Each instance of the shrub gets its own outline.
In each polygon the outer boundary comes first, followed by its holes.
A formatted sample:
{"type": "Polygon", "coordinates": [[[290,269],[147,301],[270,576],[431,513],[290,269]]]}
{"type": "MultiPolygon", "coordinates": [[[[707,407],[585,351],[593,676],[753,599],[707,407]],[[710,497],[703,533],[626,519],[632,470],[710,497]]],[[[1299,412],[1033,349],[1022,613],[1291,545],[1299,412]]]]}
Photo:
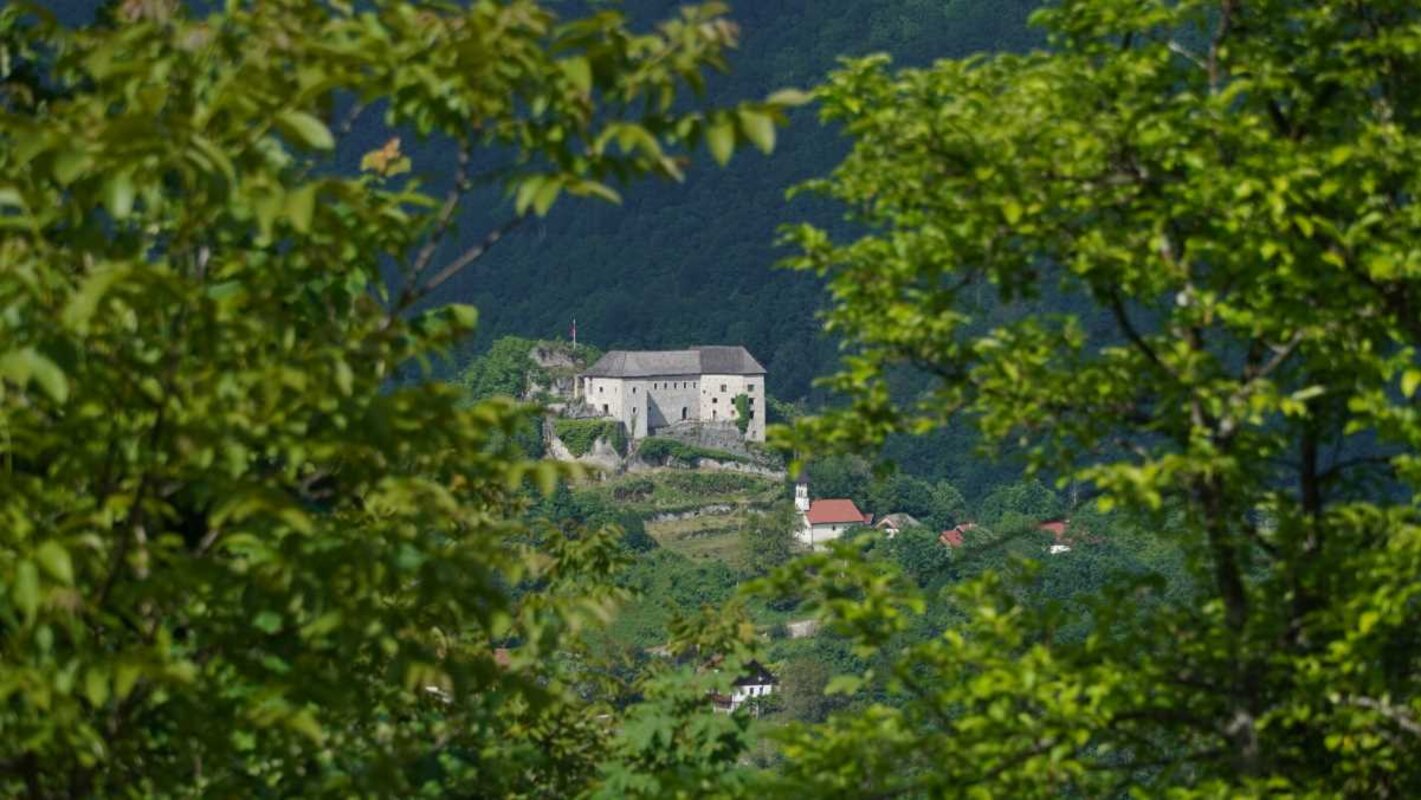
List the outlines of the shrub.
{"type": "Polygon", "coordinates": [[[554,431],[573,456],[580,457],[589,453],[598,439],[606,439],[620,455],[625,455],[627,442],[622,424],[618,421],[606,419],[559,419],[554,421],[554,431]]]}
{"type": "Polygon", "coordinates": [[[664,483],[669,487],[683,494],[695,496],[711,496],[760,490],[764,483],[764,479],[754,476],[730,472],[716,472],[714,473],[672,473],[664,477],[664,483]]]}
{"type": "Polygon", "coordinates": [[[744,463],[750,461],[747,457],[726,451],[707,448],[670,439],[652,437],[643,440],[638,453],[644,461],[662,463],[672,458],[690,464],[695,464],[704,459],[744,463]]]}
{"type": "Polygon", "coordinates": [[[655,483],[647,478],[635,478],[614,487],[612,491],[613,498],[617,500],[633,500],[644,499],[652,495],[655,490],[655,483]]]}
{"type": "Polygon", "coordinates": [[[750,401],[747,394],[742,393],[735,396],[732,401],[737,414],[736,421],[736,425],[742,435],[747,433],[750,421],[750,401]]]}

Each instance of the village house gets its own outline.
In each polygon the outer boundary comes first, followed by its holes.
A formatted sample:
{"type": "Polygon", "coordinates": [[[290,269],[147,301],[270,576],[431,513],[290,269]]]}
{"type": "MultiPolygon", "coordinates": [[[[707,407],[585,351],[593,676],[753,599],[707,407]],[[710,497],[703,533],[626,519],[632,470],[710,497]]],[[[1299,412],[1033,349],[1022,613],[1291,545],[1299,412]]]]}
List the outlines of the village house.
{"type": "Polygon", "coordinates": [[[730,695],[714,694],[711,697],[716,712],[732,713],[753,700],[769,696],[774,693],[778,685],[778,679],[760,664],[752,660],[745,665],[745,672],[732,683],[730,695]]]}
{"type": "Polygon", "coordinates": [[[909,514],[900,512],[885,515],[874,524],[875,529],[884,532],[890,539],[903,530],[913,527],[920,527],[921,523],[909,514]]]}
{"type": "Polygon", "coordinates": [[[609,351],[578,377],[576,386],[577,398],[594,411],[622,422],[633,439],[645,438],[660,429],[682,423],[738,423],[739,417],[735,399],[743,394],[747,418],[743,438],[755,442],[765,441],[765,370],[743,346],[709,346],[671,351],[609,351]]]}
{"type": "Polygon", "coordinates": [[[812,548],[821,546],[829,541],[840,538],[844,532],[855,527],[872,525],[872,516],[859,511],[851,499],[819,499],[810,501],[808,482],[802,479],[796,486],[796,508],[800,515],[800,524],[795,532],[796,540],[812,548]]]}
{"type": "Polygon", "coordinates": [[[966,540],[966,535],[977,527],[975,523],[968,522],[958,524],[952,528],[942,531],[939,537],[939,542],[945,546],[950,547],[960,547],[964,545],[966,540]]]}

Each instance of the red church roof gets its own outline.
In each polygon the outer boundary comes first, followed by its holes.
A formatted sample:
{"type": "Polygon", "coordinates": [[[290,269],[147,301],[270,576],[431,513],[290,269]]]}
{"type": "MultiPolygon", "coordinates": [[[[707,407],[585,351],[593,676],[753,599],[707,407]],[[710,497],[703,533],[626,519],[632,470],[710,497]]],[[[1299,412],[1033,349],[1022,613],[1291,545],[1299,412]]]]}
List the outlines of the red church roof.
{"type": "Polygon", "coordinates": [[[846,499],[821,499],[812,501],[806,517],[811,525],[826,524],[865,524],[866,518],[864,514],[858,510],[852,500],[846,499]]]}

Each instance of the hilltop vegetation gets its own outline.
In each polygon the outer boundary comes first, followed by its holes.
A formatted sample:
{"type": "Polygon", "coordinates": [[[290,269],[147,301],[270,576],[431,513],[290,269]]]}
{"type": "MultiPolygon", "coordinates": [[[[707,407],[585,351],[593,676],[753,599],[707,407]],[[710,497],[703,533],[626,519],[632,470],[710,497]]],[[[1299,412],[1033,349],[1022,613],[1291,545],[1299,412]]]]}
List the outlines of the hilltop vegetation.
{"type": "MultiPolygon", "coordinates": [[[[556,209],[547,218],[505,240],[481,265],[447,284],[440,297],[474,303],[482,313],[479,345],[485,347],[508,333],[533,338],[565,334],[575,316],[581,337],[610,349],[659,349],[701,344],[744,344],[767,367],[769,393],[789,401],[809,396],[813,377],[829,372],[836,352],[832,341],[822,335],[814,315],[824,305],[820,283],[808,276],[770,269],[790,251],[774,247],[777,226],[807,214],[832,225],[838,216],[820,205],[798,201],[787,206],[784,193],[799,182],[830,171],[846,148],[837,130],[821,128],[805,112],[781,136],[775,157],[739,156],[723,170],[692,168],[684,184],[648,184],[626,192],[620,207],[577,206],[556,209]]],[[[759,96],[782,86],[811,86],[843,56],[885,51],[907,64],[992,51],[1024,49],[1042,38],[1024,23],[1036,0],[757,0],[732,5],[743,36],[728,73],[708,82],[712,98],[759,96]]],[[[663,15],[668,5],[660,0],[630,0],[621,4],[633,17],[647,19],[663,15]]]]}

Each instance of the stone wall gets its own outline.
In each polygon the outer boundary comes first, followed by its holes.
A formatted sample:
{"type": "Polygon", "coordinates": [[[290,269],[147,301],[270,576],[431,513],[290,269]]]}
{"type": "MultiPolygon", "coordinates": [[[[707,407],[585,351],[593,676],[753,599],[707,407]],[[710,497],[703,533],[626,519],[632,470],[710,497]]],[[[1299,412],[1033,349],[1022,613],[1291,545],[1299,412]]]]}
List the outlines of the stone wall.
{"type": "Polygon", "coordinates": [[[748,455],[745,440],[733,421],[721,421],[717,422],[697,422],[675,423],[657,430],[655,436],[673,439],[706,448],[748,455]]]}
{"type": "Polygon", "coordinates": [[[680,375],[661,377],[642,382],[648,394],[647,420],[649,435],[657,435],[658,430],[669,425],[684,421],[695,421],[701,418],[699,387],[700,375],[680,375]]]}

